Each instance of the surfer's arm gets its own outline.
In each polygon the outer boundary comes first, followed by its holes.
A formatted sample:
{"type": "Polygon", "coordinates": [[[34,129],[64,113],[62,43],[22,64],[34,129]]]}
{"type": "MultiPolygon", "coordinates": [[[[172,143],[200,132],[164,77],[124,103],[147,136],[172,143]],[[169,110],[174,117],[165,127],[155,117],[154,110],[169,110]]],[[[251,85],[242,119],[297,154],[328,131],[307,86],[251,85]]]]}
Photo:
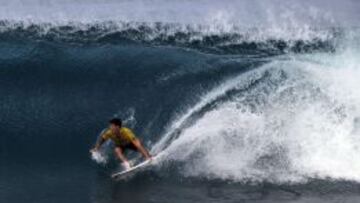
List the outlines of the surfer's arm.
{"type": "Polygon", "coordinates": [[[135,138],[132,142],[134,145],[139,151],[146,159],[151,159],[151,156],[149,152],[144,148],[139,139],[135,138]]]}
{"type": "Polygon", "coordinates": [[[101,136],[100,136],[96,143],[94,147],[91,151],[95,151],[99,150],[99,149],[101,146],[105,141],[105,139],[101,136]]]}

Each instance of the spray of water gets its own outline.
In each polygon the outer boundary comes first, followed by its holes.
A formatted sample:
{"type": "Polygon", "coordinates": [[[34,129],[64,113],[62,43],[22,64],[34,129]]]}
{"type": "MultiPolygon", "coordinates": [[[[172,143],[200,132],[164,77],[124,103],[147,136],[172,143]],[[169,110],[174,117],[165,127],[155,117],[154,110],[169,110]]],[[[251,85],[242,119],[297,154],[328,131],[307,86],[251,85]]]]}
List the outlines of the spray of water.
{"type": "Polygon", "coordinates": [[[254,0],[236,1],[232,0],[222,1],[167,1],[163,0],[145,1],[138,0],[134,1],[117,1],[109,0],[100,2],[96,0],[86,1],[82,0],[72,1],[63,0],[59,1],[45,1],[35,0],[27,1],[18,0],[14,1],[1,1],[0,14],[0,33],[20,29],[30,29],[33,33],[35,25],[41,26],[38,31],[43,35],[47,33],[56,31],[55,35],[68,30],[72,33],[84,31],[86,33],[96,29],[104,30],[105,34],[132,29],[140,31],[145,28],[152,31],[146,34],[146,38],[150,40],[160,36],[173,36],[177,33],[192,33],[191,40],[201,39],[205,36],[232,34],[238,34],[242,37],[235,40],[262,41],[269,39],[282,40],[310,40],[319,39],[323,40],[329,38],[329,32],[322,30],[331,28],[357,26],[360,15],[358,11],[360,7],[359,3],[349,0],[340,2],[333,0],[300,1],[294,0],[285,2],[278,0],[254,0]],[[65,29],[58,28],[65,25],[65,29]]]}
{"type": "Polygon", "coordinates": [[[358,92],[360,72],[357,48],[343,49],[338,53],[313,54],[276,59],[260,68],[226,82],[203,97],[201,101],[181,116],[175,119],[165,135],[154,147],[153,151],[160,151],[161,161],[172,161],[183,165],[182,173],[186,176],[227,179],[234,181],[246,181],[299,182],[314,178],[322,178],[343,179],[355,181],[360,181],[360,164],[357,160],[360,149],[359,119],[360,113],[360,96],[358,92]],[[206,108],[206,104],[216,102],[215,107],[198,116],[194,116],[206,108]],[[218,99],[225,94],[231,95],[228,99],[218,99]],[[187,120],[191,120],[190,124],[185,124],[187,120]]]}

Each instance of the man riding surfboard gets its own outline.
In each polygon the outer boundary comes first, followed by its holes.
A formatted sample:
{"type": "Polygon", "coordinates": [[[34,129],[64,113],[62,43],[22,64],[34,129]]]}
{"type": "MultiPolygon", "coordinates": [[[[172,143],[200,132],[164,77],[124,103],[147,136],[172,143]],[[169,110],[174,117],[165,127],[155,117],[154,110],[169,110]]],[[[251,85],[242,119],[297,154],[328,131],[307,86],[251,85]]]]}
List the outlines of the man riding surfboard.
{"type": "Polygon", "coordinates": [[[101,146],[105,141],[109,139],[114,142],[115,146],[114,151],[118,159],[122,161],[125,168],[128,169],[131,167],[127,159],[124,154],[125,150],[129,149],[140,152],[148,161],[152,157],[147,149],[145,149],[140,141],[129,128],[123,127],[121,119],[114,118],[109,121],[109,128],[103,133],[102,133],[100,137],[96,143],[93,149],[89,150],[92,152],[96,152],[101,146]]]}

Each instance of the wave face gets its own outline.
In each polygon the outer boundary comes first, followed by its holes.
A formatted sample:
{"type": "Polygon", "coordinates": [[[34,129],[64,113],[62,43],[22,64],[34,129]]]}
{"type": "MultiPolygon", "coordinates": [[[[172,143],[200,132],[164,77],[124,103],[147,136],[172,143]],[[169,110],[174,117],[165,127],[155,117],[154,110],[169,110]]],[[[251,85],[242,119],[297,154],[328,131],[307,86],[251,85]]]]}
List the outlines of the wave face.
{"type": "MultiPolygon", "coordinates": [[[[55,166],[66,177],[72,176],[72,169],[66,167],[72,164],[85,173],[78,179],[79,183],[94,176],[95,170],[113,170],[112,165],[97,168],[89,160],[87,152],[106,125],[108,119],[114,116],[122,117],[154,154],[159,154],[159,161],[154,171],[158,178],[198,181],[206,185],[221,180],[232,184],[265,183],[284,185],[308,185],[311,191],[314,180],[337,182],[345,181],[357,183],[360,179],[358,156],[360,152],[360,96],[358,92],[360,73],[360,31],[357,24],[359,4],[354,1],[287,1],[232,1],[205,3],[205,1],[151,1],[151,3],[138,1],[63,1],[6,2],[0,9],[0,159],[5,167],[0,177],[6,181],[0,187],[10,191],[20,183],[6,178],[8,174],[20,172],[29,166],[48,175],[38,178],[52,177],[55,166]]],[[[58,183],[67,179],[53,179],[58,183]]]]}

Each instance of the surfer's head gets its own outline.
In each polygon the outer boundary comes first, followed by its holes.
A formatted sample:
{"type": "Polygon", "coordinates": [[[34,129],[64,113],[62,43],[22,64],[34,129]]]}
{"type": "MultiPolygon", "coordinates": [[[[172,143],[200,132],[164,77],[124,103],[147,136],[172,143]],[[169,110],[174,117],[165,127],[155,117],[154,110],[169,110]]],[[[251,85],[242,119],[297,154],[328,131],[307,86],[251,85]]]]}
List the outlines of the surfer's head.
{"type": "Polygon", "coordinates": [[[114,118],[109,121],[110,124],[110,128],[120,128],[122,125],[122,120],[118,118],[114,118]]]}

